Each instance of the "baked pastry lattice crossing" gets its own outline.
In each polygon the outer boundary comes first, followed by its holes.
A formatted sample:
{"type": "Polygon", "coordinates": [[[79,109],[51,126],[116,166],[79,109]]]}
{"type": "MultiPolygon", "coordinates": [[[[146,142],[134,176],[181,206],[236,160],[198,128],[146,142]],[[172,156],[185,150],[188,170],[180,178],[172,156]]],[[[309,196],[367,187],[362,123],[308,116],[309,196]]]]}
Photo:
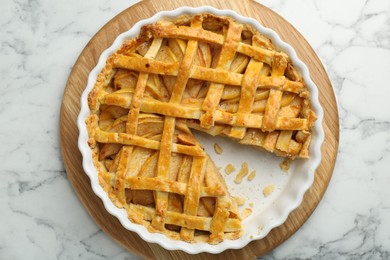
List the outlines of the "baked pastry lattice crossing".
{"type": "Polygon", "coordinates": [[[241,234],[241,222],[235,201],[230,195],[223,179],[215,166],[191,132],[190,127],[214,135],[223,135],[237,140],[241,143],[258,146],[282,156],[295,157],[307,157],[315,115],[310,107],[309,94],[303,79],[294,68],[286,54],[276,50],[271,41],[249,26],[238,23],[229,17],[220,17],[209,14],[183,16],[171,21],[163,21],[143,27],[138,38],[126,41],[119,50],[110,56],[93,89],[89,95],[90,115],[87,122],[94,162],[99,174],[100,182],[116,206],[125,208],[131,221],[144,225],[152,232],[161,232],[173,238],[191,242],[201,240],[216,244],[227,238],[236,240],[241,234]]]}

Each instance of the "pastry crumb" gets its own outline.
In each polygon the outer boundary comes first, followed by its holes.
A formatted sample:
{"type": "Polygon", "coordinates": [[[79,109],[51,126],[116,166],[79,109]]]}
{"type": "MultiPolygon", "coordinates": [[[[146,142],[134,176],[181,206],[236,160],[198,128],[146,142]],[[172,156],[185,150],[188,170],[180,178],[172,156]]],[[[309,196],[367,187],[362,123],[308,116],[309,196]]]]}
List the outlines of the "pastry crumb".
{"type": "Polygon", "coordinates": [[[280,164],[280,168],[286,173],[288,173],[289,169],[290,169],[290,165],[292,161],[292,159],[288,158],[284,159],[280,164]]]}
{"type": "Polygon", "coordinates": [[[251,181],[255,178],[256,174],[256,170],[254,170],[249,174],[247,179],[250,181],[251,181]]]}
{"type": "Polygon", "coordinates": [[[230,174],[235,171],[235,168],[232,164],[228,164],[225,168],[225,173],[229,175],[230,174]]]}
{"type": "Polygon", "coordinates": [[[274,184],[270,184],[268,185],[263,189],[263,193],[264,197],[268,197],[270,195],[274,192],[275,188],[274,184]]]}
{"type": "Polygon", "coordinates": [[[252,203],[251,201],[249,204],[250,207],[253,207],[254,205],[253,201],[252,203]]]}
{"type": "Polygon", "coordinates": [[[214,143],[214,149],[217,154],[222,154],[223,150],[218,144],[219,143],[214,143]]]}
{"type": "Polygon", "coordinates": [[[244,200],[246,199],[241,197],[235,196],[234,198],[238,206],[240,206],[244,205],[246,200],[244,200]]]}
{"type": "Polygon", "coordinates": [[[252,209],[248,208],[245,208],[242,213],[241,215],[242,219],[243,220],[252,214],[252,209]]]}
{"type": "Polygon", "coordinates": [[[241,183],[243,178],[248,174],[248,166],[247,162],[246,162],[242,163],[242,164],[241,168],[239,172],[236,176],[234,181],[236,184],[240,184],[241,183]]]}
{"type": "Polygon", "coordinates": [[[258,233],[259,235],[264,228],[261,224],[259,227],[258,225],[258,233]]]}

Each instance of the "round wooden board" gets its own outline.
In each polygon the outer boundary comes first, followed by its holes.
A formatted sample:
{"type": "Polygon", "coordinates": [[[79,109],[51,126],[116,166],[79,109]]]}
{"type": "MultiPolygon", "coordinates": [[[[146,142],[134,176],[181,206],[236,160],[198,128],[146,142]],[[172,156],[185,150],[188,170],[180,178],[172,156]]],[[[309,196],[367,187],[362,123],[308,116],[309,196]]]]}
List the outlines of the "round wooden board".
{"type": "Polygon", "coordinates": [[[97,224],[116,241],[133,253],[148,259],[203,259],[207,258],[250,259],[263,255],[282,243],[298,230],[308,218],[314,210],[323,196],[331,177],[337,156],[339,135],[339,123],[337,106],[333,90],[330,81],[324,68],[316,54],[300,33],[281,17],[269,9],[251,0],[231,1],[207,0],[179,0],[157,1],[145,0],[129,8],[118,15],[105,25],[91,40],[87,45],[76,62],[70,75],[63,96],[60,121],[60,133],[63,159],[69,179],[81,201],[97,224]],[[306,194],[300,207],[292,212],[284,224],[272,230],[265,239],[252,242],[241,250],[227,250],[218,255],[204,253],[196,255],[190,255],[180,251],[168,251],[157,245],[144,242],[138,235],[123,228],[119,221],[105,210],[102,202],[92,191],[89,178],[84,172],[82,166],[82,158],[77,145],[78,131],[76,122],[80,107],[80,96],[87,84],[87,78],[89,73],[95,66],[101,53],[112,44],[117,35],[129,29],[136,22],[154,15],[158,11],[175,9],[182,6],[201,6],[208,5],[223,9],[231,9],[245,16],[252,17],[278,33],[284,41],[293,46],[301,60],[308,66],[312,79],[319,88],[320,99],[325,115],[323,123],[325,134],[325,141],[322,147],[322,162],[316,172],[314,184],[306,194]]]}

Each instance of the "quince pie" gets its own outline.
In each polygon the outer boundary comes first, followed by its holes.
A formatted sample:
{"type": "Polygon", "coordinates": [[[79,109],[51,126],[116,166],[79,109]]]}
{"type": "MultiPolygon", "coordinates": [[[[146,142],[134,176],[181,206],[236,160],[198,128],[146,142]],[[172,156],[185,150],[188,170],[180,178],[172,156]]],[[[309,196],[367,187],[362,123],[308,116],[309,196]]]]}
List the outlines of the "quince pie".
{"type": "Polygon", "coordinates": [[[142,27],[139,37],[125,41],[119,50],[109,56],[88,98],[91,113],[86,122],[95,166],[99,174],[100,183],[116,206],[126,210],[131,221],[146,226],[150,232],[160,232],[174,239],[180,239],[188,242],[205,241],[212,244],[218,243],[226,239],[235,239],[241,236],[241,221],[237,206],[217,168],[189,129],[201,130],[211,135],[220,135],[235,139],[242,144],[257,146],[284,157],[307,157],[311,136],[310,131],[317,116],[311,109],[308,90],[302,78],[285,53],[277,50],[270,40],[249,25],[241,24],[230,18],[204,13],[197,15],[183,15],[174,20],[164,20],[142,27]]]}

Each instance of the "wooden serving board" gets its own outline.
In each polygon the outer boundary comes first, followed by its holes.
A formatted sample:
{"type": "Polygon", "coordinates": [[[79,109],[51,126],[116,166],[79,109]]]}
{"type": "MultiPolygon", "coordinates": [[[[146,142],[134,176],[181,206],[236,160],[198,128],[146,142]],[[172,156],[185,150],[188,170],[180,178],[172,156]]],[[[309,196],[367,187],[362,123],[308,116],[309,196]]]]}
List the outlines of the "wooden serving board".
{"type": "Polygon", "coordinates": [[[338,151],[339,127],[338,111],[333,90],[330,81],[324,68],[316,54],[300,33],[281,17],[269,9],[251,0],[229,1],[207,0],[179,0],[157,1],[145,0],[129,8],[118,15],[105,25],[91,40],[87,45],[76,62],[70,75],[63,96],[60,121],[60,133],[63,159],[69,179],[81,201],[91,216],[100,227],[117,242],[133,253],[147,259],[203,259],[207,258],[232,259],[251,259],[263,255],[282,243],[299,229],[312,213],[323,196],[332,175],[338,151]],[[119,221],[106,211],[101,200],[92,191],[89,178],[84,172],[82,166],[82,158],[77,146],[78,132],[76,122],[80,107],[80,96],[87,84],[87,78],[89,73],[95,66],[102,51],[108,48],[119,34],[129,29],[138,21],[150,17],[161,10],[171,10],[183,6],[201,6],[208,5],[221,9],[231,9],[245,16],[253,17],[265,26],[270,28],[277,32],[283,40],[294,47],[299,57],[309,68],[312,79],[318,87],[320,95],[319,99],[325,114],[323,125],[325,133],[325,141],[322,148],[322,162],[316,172],[314,184],[306,194],[300,207],[292,212],[284,224],[272,230],[265,239],[252,242],[241,250],[227,250],[218,255],[204,253],[196,255],[190,255],[180,251],[168,251],[157,245],[144,242],[138,235],[123,228],[119,221]]]}

